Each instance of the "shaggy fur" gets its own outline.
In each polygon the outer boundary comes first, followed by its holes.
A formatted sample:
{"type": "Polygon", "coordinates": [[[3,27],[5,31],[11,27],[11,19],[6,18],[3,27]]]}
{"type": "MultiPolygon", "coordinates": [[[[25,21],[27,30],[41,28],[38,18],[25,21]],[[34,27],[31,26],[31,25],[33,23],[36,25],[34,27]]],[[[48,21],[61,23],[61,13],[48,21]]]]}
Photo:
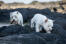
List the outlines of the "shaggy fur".
{"type": "Polygon", "coordinates": [[[36,28],[36,32],[40,32],[42,30],[41,26],[44,28],[47,33],[51,33],[51,32],[53,25],[53,20],[52,20],[41,14],[35,14],[35,15],[31,20],[31,27],[35,27],[36,28]],[[34,26],[34,24],[35,24],[35,25],[34,26]]]}
{"type": "Polygon", "coordinates": [[[11,12],[10,15],[10,20],[11,24],[18,24],[22,26],[24,26],[23,23],[23,17],[19,11],[13,11],[15,12],[11,12]]]}

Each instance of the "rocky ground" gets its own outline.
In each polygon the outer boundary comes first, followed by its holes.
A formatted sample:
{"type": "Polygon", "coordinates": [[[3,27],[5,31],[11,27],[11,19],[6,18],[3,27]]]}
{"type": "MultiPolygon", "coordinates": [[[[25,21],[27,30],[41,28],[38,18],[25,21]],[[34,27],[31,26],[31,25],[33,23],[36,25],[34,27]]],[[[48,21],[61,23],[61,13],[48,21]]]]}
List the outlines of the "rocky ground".
{"type": "MultiPolygon", "coordinates": [[[[4,22],[8,23],[7,22],[9,23],[9,18],[10,20],[9,13],[17,10],[22,13],[23,17],[24,17],[24,21],[25,23],[28,22],[30,24],[30,19],[35,15],[33,14],[40,13],[47,16],[47,17],[52,19],[55,20],[52,32],[51,34],[44,33],[46,32],[43,30],[41,32],[37,33],[36,34],[35,29],[30,27],[30,25],[25,25],[24,27],[23,27],[19,25],[11,25],[7,24],[10,26],[5,25],[1,27],[0,28],[0,44],[66,44],[66,33],[65,35],[66,31],[66,13],[62,14],[62,13],[55,12],[51,12],[49,8],[48,10],[48,8],[39,10],[40,9],[26,8],[19,8],[21,9],[8,10],[4,9],[6,10],[0,10],[0,23],[1,21],[0,25],[3,21],[4,22]]],[[[3,24],[4,24],[4,23],[3,22],[3,24]]]]}

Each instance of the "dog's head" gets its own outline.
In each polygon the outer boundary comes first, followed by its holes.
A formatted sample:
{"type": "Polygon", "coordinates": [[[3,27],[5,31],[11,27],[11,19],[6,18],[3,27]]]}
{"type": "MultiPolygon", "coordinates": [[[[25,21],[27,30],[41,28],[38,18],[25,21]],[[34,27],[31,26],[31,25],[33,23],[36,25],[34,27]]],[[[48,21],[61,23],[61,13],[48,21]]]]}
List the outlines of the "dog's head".
{"type": "Polygon", "coordinates": [[[10,23],[13,24],[18,24],[18,11],[14,11],[16,12],[11,12],[10,15],[10,23]]]}
{"type": "Polygon", "coordinates": [[[53,24],[54,20],[48,19],[45,20],[44,28],[48,31],[52,31],[53,24]]]}

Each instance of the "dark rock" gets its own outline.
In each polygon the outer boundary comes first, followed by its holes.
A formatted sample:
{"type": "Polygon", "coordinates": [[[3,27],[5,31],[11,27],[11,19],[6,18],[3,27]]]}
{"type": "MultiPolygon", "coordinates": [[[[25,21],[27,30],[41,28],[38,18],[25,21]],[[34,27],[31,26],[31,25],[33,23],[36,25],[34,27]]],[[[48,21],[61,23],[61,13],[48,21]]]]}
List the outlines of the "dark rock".
{"type": "Polygon", "coordinates": [[[24,34],[16,35],[8,36],[1,38],[1,41],[0,42],[3,44],[4,43],[8,43],[6,44],[10,43],[15,44],[13,43],[18,44],[57,44],[58,40],[60,40],[60,37],[56,35],[52,34],[48,34],[40,33],[32,33],[30,34],[24,34]]]}
{"type": "Polygon", "coordinates": [[[53,28],[52,33],[58,35],[62,37],[65,37],[66,39],[66,33],[65,35],[66,31],[66,30],[64,30],[60,25],[56,24],[55,24],[53,28]]]}
{"type": "Polygon", "coordinates": [[[44,31],[41,33],[42,32],[36,33],[34,28],[33,30],[30,26],[31,25],[26,25],[23,27],[19,25],[18,25],[4,26],[0,28],[0,44],[66,44],[66,33],[65,35],[66,31],[66,14],[64,14],[56,12],[51,12],[50,9],[46,8],[47,9],[38,10],[40,9],[26,8],[19,8],[10,10],[3,9],[5,10],[0,10],[0,22],[9,22],[10,18],[10,12],[17,11],[18,11],[23,15],[24,21],[25,22],[26,22],[30,23],[31,18],[35,15],[33,14],[39,13],[47,16],[47,17],[52,19],[55,20],[52,32],[51,34],[44,33],[44,31]],[[29,21],[30,22],[28,22],[28,21],[29,21]]]}
{"type": "Polygon", "coordinates": [[[1,37],[4,36],[16,34],[20,34],[31,33],[33,32],[33,29],[32,29],[27,25],[23,27],[19,25],[12,25],[10,26],[5,26],[0,28],[0,35],[1,37]]]}

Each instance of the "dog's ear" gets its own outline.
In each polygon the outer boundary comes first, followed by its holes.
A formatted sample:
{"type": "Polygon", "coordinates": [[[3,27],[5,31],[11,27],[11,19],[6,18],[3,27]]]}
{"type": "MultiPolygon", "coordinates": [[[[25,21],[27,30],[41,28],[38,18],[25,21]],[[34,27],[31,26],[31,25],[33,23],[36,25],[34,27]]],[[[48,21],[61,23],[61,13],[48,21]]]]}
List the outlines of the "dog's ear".
{"type": "Polygon", "coordinates": [[[47,20],[46,18],[45,23],[48,22],[48,18],[47,20]]]}

